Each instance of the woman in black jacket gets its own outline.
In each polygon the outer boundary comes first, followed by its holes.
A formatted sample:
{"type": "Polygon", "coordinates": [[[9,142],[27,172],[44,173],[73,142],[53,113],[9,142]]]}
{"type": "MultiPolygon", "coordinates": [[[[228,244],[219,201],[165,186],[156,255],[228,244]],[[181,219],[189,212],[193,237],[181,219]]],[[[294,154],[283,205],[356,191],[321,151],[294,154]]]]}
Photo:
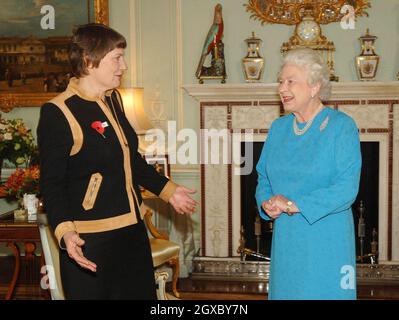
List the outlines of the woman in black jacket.
{"type": "Polygon", "coordinates": [[[156,293],[151,253],[147,234],[143,219],[143,204],[139,187],[143,186],[171,204],[179,214],[195,212],[196,203],[189,195],[195,191],[176,184],[156,172],[152,166],[148,165],[138,152],[138,138],[123,112],[123,106],[118,92],[114,89],[120,85],[122,74],[127,68],[124,58],[125,38],[114,30],[102,24],[87,24],[75,29],[70,50],[70,59],[75,78],[71,78],[67,90],[42,106],[37,130],[41,163],[41,191],[50,224],[61,247],[60,259],[63,288],[68,299],[156,299],[156,293]]]}

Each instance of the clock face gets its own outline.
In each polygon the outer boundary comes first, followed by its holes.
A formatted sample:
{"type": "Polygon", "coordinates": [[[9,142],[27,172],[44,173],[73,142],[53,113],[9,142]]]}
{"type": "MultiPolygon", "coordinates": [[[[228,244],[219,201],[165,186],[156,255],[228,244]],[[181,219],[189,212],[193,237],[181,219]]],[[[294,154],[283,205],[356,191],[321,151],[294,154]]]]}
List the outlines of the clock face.
{"type": "Polygon", "coordinates": [[[315,21],[311,20],[304,20],[297,25],[296,33],[302,40],[306,42],[310,42],[314,40],[319,36],[320,32],[320,28],[318,24],[315,21]]]}

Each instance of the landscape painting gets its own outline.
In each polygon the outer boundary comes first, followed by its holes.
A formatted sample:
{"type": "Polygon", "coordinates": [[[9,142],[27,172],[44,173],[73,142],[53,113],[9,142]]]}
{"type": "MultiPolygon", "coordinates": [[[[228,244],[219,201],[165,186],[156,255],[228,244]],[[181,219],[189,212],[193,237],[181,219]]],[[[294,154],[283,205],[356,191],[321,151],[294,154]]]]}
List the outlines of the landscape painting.
{"type": "Polygon", "coordinates": [[[0,14],[0,93],[48,93],[64,91],[72,74],[68,58],[68,52],[70,39],[74,26],[96,21],[96,12],[109,9],[100,7],[108,1],[99,0],[2,0],[0,14]]]}

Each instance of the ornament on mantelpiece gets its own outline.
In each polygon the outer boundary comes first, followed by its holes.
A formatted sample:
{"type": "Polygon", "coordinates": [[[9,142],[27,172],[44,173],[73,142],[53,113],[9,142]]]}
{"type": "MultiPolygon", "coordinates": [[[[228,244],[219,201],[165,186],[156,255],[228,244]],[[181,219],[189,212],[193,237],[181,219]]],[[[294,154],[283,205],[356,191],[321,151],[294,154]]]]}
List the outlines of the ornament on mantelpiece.
{"type": "Polygon", "coordinates": [[[246,57],[242,59],[242,64],[246,82],[259,82],[263,74],[264,68],[264,58],[261,57],[259,53],[260,44],[262,43],[262,39],[255,37],[255,32],[252,32],[252,37],[245,39],[245,41],[247,44],[247,53],[246,57]]]}
{"type": "Polygon", "coordinates": [[[366,34],[360,37],[359,39],[362,45],[362,51],[360,55],[356,57],[356,64],[359,80],[364,81],[371,81],[375,80],[380,58],[375,52],[374,43],[377,37],[369,34],[369,29],[367,29],[366,34]]]}
{"type": "Polygon", "coordinates": [[[336,50],[333,42],[328,40],[322,33],[319,20],[315,12],[315,8],[312,5],[308,4],[303,7],[303,13],[301,19],[297,24],[295,28],[294,34],[288,41],[283,43],[280,51],[284,55],[290,50],[302,48],[309,48],[317,51],[321,56],[329,68],[330,70],[330,81],[339,81],[339,77],[335,73],[333,54],[336,50]]]}
{"type": "Polygon", "coordinates": [[[227,77],[225,65],[224,50],[224,44],[222,40],[224,27],[222,13],[222,4],[217,4],[214,9],[214,16],[213,23],[210,28],[207,35],[202,49],[199,63],[195,74],[198,79],[200,84],[204,84],[204,79],[221,79],[221,83],[225,83],[227,77]],[[207,66],[208,62],[210,54],[210,65],[207,66]]]}

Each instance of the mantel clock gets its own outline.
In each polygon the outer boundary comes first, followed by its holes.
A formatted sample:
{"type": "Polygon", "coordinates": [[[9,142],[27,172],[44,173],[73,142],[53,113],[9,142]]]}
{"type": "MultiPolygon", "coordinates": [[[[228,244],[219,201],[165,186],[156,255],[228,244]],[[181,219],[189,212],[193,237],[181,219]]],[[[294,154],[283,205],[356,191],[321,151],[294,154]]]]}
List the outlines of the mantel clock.
{"type": "Polygon", "coordinates": [[[370,0],[249,0],[245,6],[247,11],[251,13],[251,18],[261,21],[262,25],[265,23],[271,23],[291,25],[295,25],[294,34],[290,37],[289,41],[282,44],[281,51],[283,54],[292,49],[308,47],[320,52],[330,68],[331,80],[339,81],[335,73],[334,68],[333,53],[335,49],[334,43],[326,38],[322,33],[320,24],[325,24],[342,21],[349,17],[354,19],[358,16],[368,15],[366,9],[370,7],[370,0]]]}

